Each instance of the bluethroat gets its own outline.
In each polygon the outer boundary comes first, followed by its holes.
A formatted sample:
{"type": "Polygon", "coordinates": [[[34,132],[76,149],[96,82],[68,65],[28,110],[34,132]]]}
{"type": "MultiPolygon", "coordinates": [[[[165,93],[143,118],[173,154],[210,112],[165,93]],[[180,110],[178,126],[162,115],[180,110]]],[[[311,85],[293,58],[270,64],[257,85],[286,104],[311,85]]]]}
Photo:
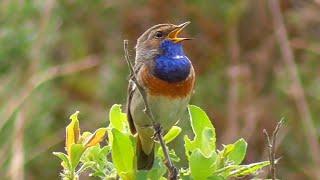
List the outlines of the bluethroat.
{"type": "MultiPolygon", "coordinates": [[[[162,128],[165,132],[178,122],[186,109],[193,91],[195,80],[195,73],[191,62],[185,54],[183,48],[182,42],[191,38],[183,38],[178,36],[181,32],[190,22],[186,22],[180,25],[168,24],[159,24],[152,27],[147,30],[138,38],[136,46],[136,54],[134,67],[137,77],[137,81],[145,90],[150,108],[154,116],[156,123],[159,123],[162,128]]],[[[144,103],[140,93],[133,82],[129,81],[128,89],[127,110],[127,115],[130,128],[132,134],[137,134],[137,165],[138,169],[143,169],[147,170],[152,168],[154,157],[154,149],[155,143],[153,138],[154,132],[152,121],[146,115],[143,111],[144,107],[144,103]]]]}

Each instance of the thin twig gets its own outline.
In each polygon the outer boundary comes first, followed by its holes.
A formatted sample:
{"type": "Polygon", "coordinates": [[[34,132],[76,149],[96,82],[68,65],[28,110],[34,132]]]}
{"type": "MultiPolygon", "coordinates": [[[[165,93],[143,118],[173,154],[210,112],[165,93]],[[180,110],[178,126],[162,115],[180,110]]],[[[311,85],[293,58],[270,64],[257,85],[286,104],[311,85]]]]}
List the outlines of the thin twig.
{"type": "Polygon", "coordinates": [[[268,146],[268,153],[270,164],[270,172],[272,180],[275,180],[276,178],[276,144],[277,135],[283,123],[283,119],[281,119],[277,124],[277,125],[274,131],[273,131],[271,139],[265,128],[263,131],[263,132],[265,135],[267,140],[268,146]]]}
{"type": "Polygon", "coordinates": [[[165,157],[165,162],[164,162],[169,171],[168,175],[168,179],[172,180],[176,180],[178,175],[178,171],[176,167],[173,164],[169,156],[168,150],[164,142],[162,135],[162,129],[160,124],[156,122],[153,114],[149,105],[146,93],[143,87],[138,83],[137,76],[129,57],[128,48],[128,40],[124,40],[124,45],[125,59],[128,65],[130,72],[131,81],[135,84],[143,99],[144,105],[145,107],[144,112],[151,121],[153,125],[153,127],[155,131],[155,135],[159,141],[165,157]]]}
{"type": "MultiPolygon", "coordinates": [[[[268,0],[270,10],[273,20],[274,29],[276,37],[280,46],[281,54],[289,72],[290,77],[292,82],[292,86],[294,91],[292,94],[294,100],[298,111],[301,118],[301,122],[304,133],[306,137],[306,141],[308,142],[310,152],[313,160],[316,166],[320,167],[320,149],[316,127],[313,122],[312,117],[308,103],[306,99],[305,93],[300,79],[298,71],[297,66],[294,59],[294,55],[289,43],[287,31],[284,22],[279,3],[281,2],[277,0],[268,0]]],[[[316,176],[319,177],[319,174],[316,176]]]]}

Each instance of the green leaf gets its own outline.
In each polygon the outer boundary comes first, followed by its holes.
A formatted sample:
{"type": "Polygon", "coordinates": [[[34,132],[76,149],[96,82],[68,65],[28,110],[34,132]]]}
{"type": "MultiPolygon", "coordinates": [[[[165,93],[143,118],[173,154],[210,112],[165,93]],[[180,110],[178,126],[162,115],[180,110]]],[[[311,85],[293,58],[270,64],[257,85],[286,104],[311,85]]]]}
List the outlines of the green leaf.
{"type": "Polygon", "coordinates": [[[229,154],[234,150],[235,145],[234,144],[231,144],[227,145],[223,145],[223,150],[221,151],[218,150],[218,155],[216,163],[217,167],[218,168],[222,168],[229,164],[228,159],[229,154]]]}
{"type": "Polygon", "coordinates": [[[191,155],[189,161],[189,165],[192,177],[197,180],[205,180],[207,177],[212,176],[215,169],[216,168],[214,163],[216,159],[216,155],[214,152],[210,155],[212,156],[207,157],[201,153],[200,149],[196,149],[191,155]]]}
{"type": "Polygon", "coordinates": [[[135,179],[135,173],[136,169],[135,164],[136,166],[135,159],[135,152],[133,140],[132,140],[130,135],[129,134],[125,134],[116,129],[112,129],[113,140],[112,145],[112,159],[115,166],[119,175],[122,179],[135,179]]]}
{"type": "Polygon", "coordinates": [[[189,105],[189,111],[191,123],[192,128],[195,135],[194,139],[190,140],[186,135],[184,138],[185,141],[186,155],[189,156],[191,155],[187,151],[192,152],[197,148],[199,148],[201,152],[207,156],[211,154],[211,152],[215,151],[216,149],[216,137],[215,130],[210,120],[204,111],[198,107],[193,105],[189,105]]]}
{"type": "Polygon", "coordinates": [[[223,176],[213,175],[215,176],[211,176],[206,179],[208,180],[226,180],[223,176]]]}
{"type": "Polygon", "coordinates": [[[205,155],[209,155],[212,151],[215,151],[215,144],[216,138],[215,140],[215,135],[214,131],[211,131],[213,130],[207,127],[205,127],[202,132],[201,139],[201,147],[200,145],[201,150],[205,155]]]}
{"type": "Polygon", "coordinates": [[[104,146],[101,150],[99,154],[101,156],[102,155],[103,156],[107,156],[110,152],[111,154],[111,146],[104,146]]]}
{"type": "Polygon", "coordinates": [[[86,162],[83,164],[82,165],[79,169],[78,171],[77,169],[77,174],[83,173],[83,172],[89,168],[92,168],[94,166],[95,162],[89,161],[91,162],[86,162]]]}
{"type": "Polygon", "coordinates": [[[127,132],[128,123],[127,121],[126,114],[122,112],[120,104],[114,104],[111,108],[109,112],[109,115],[110,123],[109,127],[114,128],[121,132],[127,132]]]}
{"type": "Polygon", "coordinates": [[[248,175],[255,173],[259,170],[271,164],[270,163],[269,161],[264,161],[262,162],[254,163],[247,165],[239,165],[239,167],[235,170],[231,171],[229,175],[227,176],[230,177],[240,177],[248,175]]]}
{"type": "Polygon", "coordinates": [[[155,161],[154,165],[152,169],[148,171],[148,177],[147,179],[153,180],[157,180],[161,179],[166,172],[166,170],[167,170],[162,161],[160,158],[156,158],[155,161]]]}
{"type": "Polygon", "coordinates": [[[238,165],[227,165],[227,166],[217,169],[214,173],[214,175],[225,177],[227,177],[230,173],[232,171],[238,168],[240,166],[238,165]]]}
{"type": "Polygon", "coordinates": [[[247,148],[247,142],[242,138],[240,139],[232,145],[234,145],[234,146],[233,150],[230,153],[228,157],[228,159],[233,161],[234,163],[234,164],[238,165],[241,164],[241,163],[245,157],[247,148]]]}
{"type": "Polygon", "coordinates": [[[90,132],[86,131],[82,133],[78,141],[78,144],[80,144],[84,142],[86,139],[87,141],[87,137],[88,138],[93,134],[90,132]]]}
{"type": "Polygon", "coordinates": [[[61,152],[53,152],[53,154],[62,160],[62,166],[65,168],[70,169],[70,162],[67,155],[61,152]]]}
{"type": "Polygon", "coordinates": [[[99,147],[101,146],[98,145],[87,148],[81,158],[81,162],[84,164],[89,163],[89,167],[84,166],[87,168],[90,168],[90,176],[93,176],[98,177],[101,179],[105,179],[110,176],[114,176],[116,170],[115,169],[112,163],[108,161],[107,157],[110,152],[111,154],[111,147],[109,146],[99,147]]]}
{"type": "Polygon", "coordinates": [[[85,150],[85,148],[83,144],[72,144],[70,150],[70,154],[69,158],[70,157],[71,164],[71,168],[74,172],[75,169],[79,163],[80,159],[82,155],[85,150]]]}
{"type": "Polygon", "coordinates": [[[164,137],[164,140],[166,144],[167,144],[176,138],[180,133],[181,132],[181,128],[177,126],[173,126],[169,131],[164,137]]]}
{"type": "Polygon", "coordinates": [[[141,170],[137,172],[136,177],[138,180],[139,180],[142,179],[140,180],[144,179],[148,179],[148,171],[144,170],[141,170]]]}
{"type": "Polygon", "coordinates": [[[188,106],[189,110],[189,113],[191,118],[192,128],[196,136],[197,135],[201,135],[202,131],[205,127],[212,129],[215,133],[214,128],[209,118],[206,114],[201,108],[194,105],[190,105],[188,106]]]}

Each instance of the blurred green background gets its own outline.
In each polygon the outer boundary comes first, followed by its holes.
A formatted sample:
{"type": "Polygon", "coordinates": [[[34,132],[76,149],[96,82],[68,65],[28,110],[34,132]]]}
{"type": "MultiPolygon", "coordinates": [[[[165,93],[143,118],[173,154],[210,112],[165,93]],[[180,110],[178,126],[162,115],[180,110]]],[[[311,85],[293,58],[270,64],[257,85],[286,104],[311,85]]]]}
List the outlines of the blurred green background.
{"type": "Polygon", "coordinates": [[[279,45],[272,19],[273,15],[270,11],[268,0],[185,0],[160,1],[156,0],[55,0],[0,0],[0,7],[0,177],[8,179],[57,179],[61,168],[58,158],[52,155],[52,151],[63,151],[65,126],[69,121],[68,116],[79,109],[82,130],[92,130],[107,124],[107,113],[112,104],[117,103],[125,104],[128,69],[123,56],[123,39],[129,39],[131,54],[133,59],[135,41],[142,32],[154,24],[171,22],[176,24],[188,21],[192,22],[185,31],[186,36],[196,39],[185,43],[186,52],[194,64],[197,76],[195,92],[190,103],[200,106],[209,114],[216,128],[219,144],[228,144],[241,137],[245,138],[249,144],[247,163],[268,159],[266,141],[262,132],[264,128],[271,132],[276,124],[283,116],[286,120],[284,127],[279,133],[277,155],[282,157],[278,169],[279,179],[319,179],[319,168],[320,78],[320,0],[279,0],[289,40],[289,50],[293,50],[294,64],[281,54],[286,47],[279,45]]]}

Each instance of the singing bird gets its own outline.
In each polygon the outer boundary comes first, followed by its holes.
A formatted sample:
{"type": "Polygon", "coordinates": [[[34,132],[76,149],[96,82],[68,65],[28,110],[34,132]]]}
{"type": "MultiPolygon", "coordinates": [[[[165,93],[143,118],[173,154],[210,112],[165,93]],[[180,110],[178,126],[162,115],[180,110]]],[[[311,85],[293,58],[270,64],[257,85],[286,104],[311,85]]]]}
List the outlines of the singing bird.
{"type": "MultiPolygon", "coordinates": [[[[136,54],[134,67],[139,85],[143,88],[146,93],[149,106],[154,116],[156,123],[159,123],[165,133],[168,130],[179,121],[183,113],[185,112],[194,88],[195,76],[194,70],[191,62],[184,52],[182,42],[191,38],[183,38],[178,36],[181,32],[190,22],[186,22],[180,25],[168,24],[159,24],[152,27],[147,30],[138,38],[136,46],[136,54]]],[[[143,111],[144,107],[143,99],[139,91],[133,81],[129,81],[128,89],[127,110],[127,115],[130,128],[132,134],[137,134],[137,165],[138,169],[143,169],[147,170],[152,168],[154,157],[154,149],[155,143],[153,138],[154,132],[152,121],[146,115],[143,111]]]]}

